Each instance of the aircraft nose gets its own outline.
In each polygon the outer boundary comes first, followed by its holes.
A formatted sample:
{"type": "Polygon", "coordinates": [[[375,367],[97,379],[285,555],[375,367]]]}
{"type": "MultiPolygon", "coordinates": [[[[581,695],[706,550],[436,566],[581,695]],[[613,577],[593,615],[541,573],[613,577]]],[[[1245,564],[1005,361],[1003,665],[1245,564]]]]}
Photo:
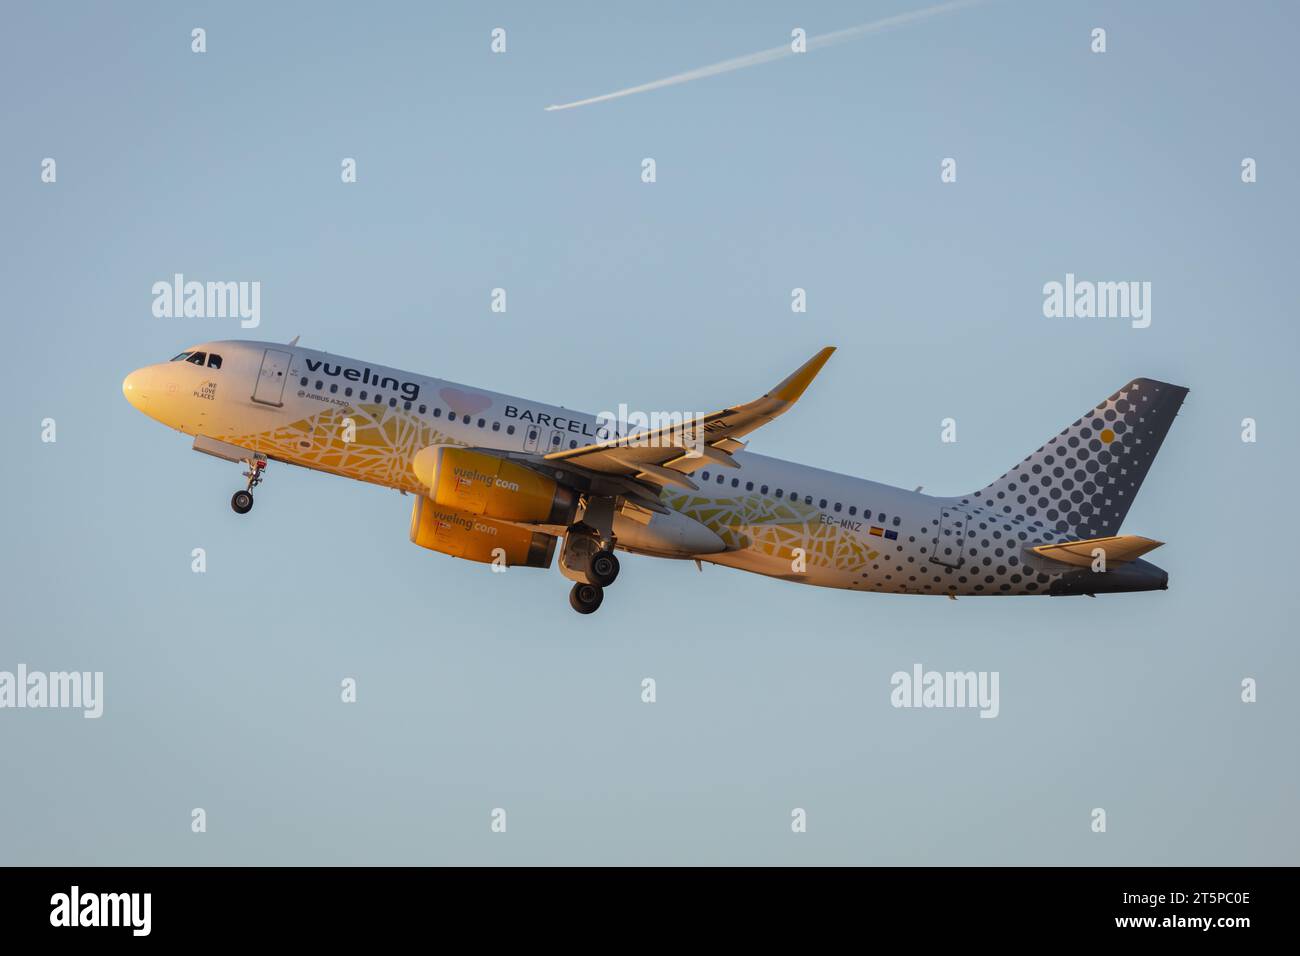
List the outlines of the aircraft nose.
{"type": "Polygon", "coordinates": [[[139,369],[127,375],[123,382],[123,392],[126,400],[139,410],[144,410],[149,397],[148,380],[148,369],[139,369]]]}

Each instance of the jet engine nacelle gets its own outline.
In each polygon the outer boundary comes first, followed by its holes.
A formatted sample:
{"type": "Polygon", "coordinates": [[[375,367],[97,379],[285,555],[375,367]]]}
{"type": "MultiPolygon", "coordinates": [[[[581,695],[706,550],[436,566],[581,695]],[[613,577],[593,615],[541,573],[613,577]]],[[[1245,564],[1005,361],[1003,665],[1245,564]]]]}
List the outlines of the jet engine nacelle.
{"type": "Polygon", "coordinates": [[[419,546],[469,560],[485,563],[502,560],[505,566],[516,566],[548,568],[552,561],[556,543],[556,537],[442,506],[425,497],[417,497],[413,507],[409,540],[419,546]]]}
{"type": "Polygon", "coordinates": [[[568,526],[572,521],[577,505],[576,494],[554,480],[520,464],[495,456],[452,446],[432,446],[417,452],[411,467],[437,504],[473,515],[500,519],[504,521],[568,526]]]}

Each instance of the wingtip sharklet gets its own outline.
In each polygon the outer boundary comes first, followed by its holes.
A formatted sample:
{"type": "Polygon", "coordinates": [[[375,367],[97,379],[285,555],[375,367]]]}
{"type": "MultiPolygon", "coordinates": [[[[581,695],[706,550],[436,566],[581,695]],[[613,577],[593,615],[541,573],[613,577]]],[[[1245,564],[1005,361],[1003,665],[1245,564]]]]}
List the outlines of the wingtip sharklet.
{"type": "Polygon", "coordinates": [[[828,346],[823,348],[771,391],[769,396],[791,405],[798,400],[832,355],[837,349],[833,346],[828,346]]]}

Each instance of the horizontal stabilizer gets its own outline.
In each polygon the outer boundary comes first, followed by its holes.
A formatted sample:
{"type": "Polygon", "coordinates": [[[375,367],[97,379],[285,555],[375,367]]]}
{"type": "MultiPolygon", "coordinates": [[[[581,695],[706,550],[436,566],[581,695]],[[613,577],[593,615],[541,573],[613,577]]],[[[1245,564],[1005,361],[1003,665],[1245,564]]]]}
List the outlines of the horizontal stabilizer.
{"type": "Polygon", "coordinates": [[[1082,567],[1090,566],[1094,560],[1093,550],[1099,549],[1103,550],[1107,564],[1121,564],[1133,561],[1161,546],[1163,542],[1135,535],[1122,535],[1033,546],[1030,550],[1043,557],[1066,564],[1082,567]]]}

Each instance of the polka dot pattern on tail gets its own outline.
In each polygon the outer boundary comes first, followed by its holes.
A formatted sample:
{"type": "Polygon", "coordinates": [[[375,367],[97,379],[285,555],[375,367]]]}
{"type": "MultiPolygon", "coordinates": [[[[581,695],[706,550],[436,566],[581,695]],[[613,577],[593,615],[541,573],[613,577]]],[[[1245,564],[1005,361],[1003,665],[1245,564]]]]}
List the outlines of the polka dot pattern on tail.
{"type": "Polygon", "coordinates": [[[1080,539],[1116,535],[1186,395],[1186,388],[1145,378],[1133,380],[1047,442],[1010,471],[984,489],[960,500],[962,505],[992,514],[1022,515],[1070,539],[1080,539]]]}

